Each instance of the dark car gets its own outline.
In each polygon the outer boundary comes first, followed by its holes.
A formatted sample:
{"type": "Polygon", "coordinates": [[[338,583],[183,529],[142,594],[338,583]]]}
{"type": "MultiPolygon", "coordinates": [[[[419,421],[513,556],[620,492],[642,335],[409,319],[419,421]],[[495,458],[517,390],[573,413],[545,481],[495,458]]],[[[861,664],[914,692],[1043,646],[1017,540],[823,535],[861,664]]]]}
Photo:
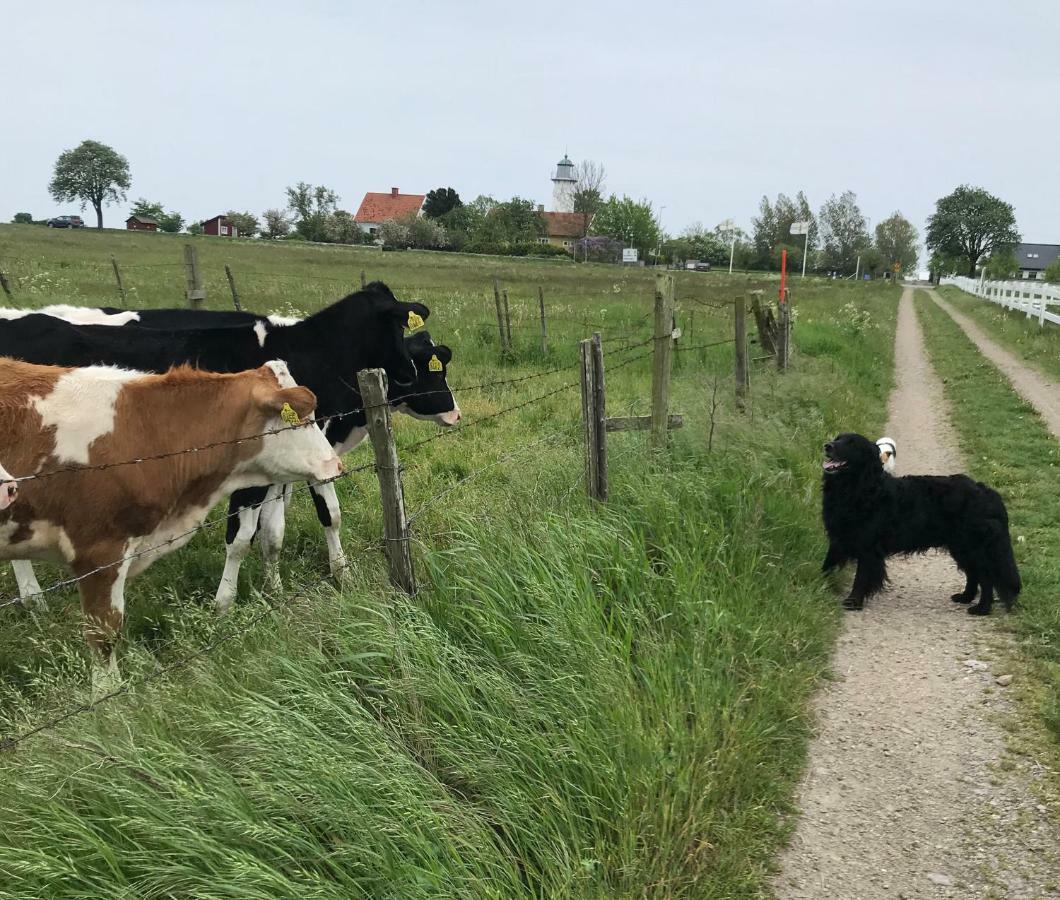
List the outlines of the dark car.
{"type": "Polygon", "coordinates": [[[76,215],[63,215],[47,220],[47,226],[55,228],[84,228],[85,226],[81,217],[76,215]]]}

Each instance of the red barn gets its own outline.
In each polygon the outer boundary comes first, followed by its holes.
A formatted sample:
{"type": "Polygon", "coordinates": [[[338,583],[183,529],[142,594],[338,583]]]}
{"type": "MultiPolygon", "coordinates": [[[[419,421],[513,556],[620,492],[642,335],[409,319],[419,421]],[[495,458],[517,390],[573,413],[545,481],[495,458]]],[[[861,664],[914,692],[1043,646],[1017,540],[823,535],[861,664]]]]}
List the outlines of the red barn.
{"type": "Polygon", "coordinates": [[[203,222],[203,233],[207,235],[237,237],[238,235],[238,230],[228,219],[225,215],[218,215],[203,222]]]}
{"type": "Polygon", "coordinates": [[[127,230],[134,230],[155,232],[158,228],[158,222],[152,218],[144,216],[132,215],[126,221],[126,226],[127,230]]]}

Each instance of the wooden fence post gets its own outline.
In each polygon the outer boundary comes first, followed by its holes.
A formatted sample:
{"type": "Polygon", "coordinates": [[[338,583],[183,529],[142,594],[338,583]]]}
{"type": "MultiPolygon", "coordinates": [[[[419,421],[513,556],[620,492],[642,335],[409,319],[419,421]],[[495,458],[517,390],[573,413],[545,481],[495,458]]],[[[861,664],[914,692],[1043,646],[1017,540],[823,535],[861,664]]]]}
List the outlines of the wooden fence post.
{"type": "Polygon", "coordinates": [[[735,366],[735,380],[736,406],[741,412],[745,409],[749,386],[747,350],[747,335],[745,297],[741,294],[735,298],[733,308],[734,312],[735,366]]]}
{"type": "Polygon", "coordinates": [[[184,247],[184,257],[186,284],[186,298],[191,308],[201,308],[206,296],[198,264],[197,253],[197,248],[187,243],[184,247]]]}
{"type": "Polygon", "coordinates": [[[586,468],[586,488],[589,498],[597,501],[599,489],[597,422],[595,406],[596,395],[593,350],[591,339],[584,339],[579,342],[581,366],[580,370],[582,410],[586,468]]]}
{"type": "Polygon", "coordinates": [[[116,257],[112,255],[111,260],[114,273],[121,302],[123,308],[127,308],[127,297],[119,267],[116,257]]]}
{"type": "Polygon", "coordinates": [[[12,290],[8,278],[1,265],[0,266],[0,287],[8,298],[12,298],[12,290]]]}
{"type": "Polygon", "coordinates": [[[496,277],[493,278],[493,289],[498,327],[500,344],[502,355],[507,356],[508,352],[508,344],[499,285],[496,277]]]}
{"type": "Polygon", "coordinates": [[[759,338],[759,344],[765,354],[772,355],[776,354],[776,324],[769,309],[763,308],[762,303],[763,291],[760,289],[750,291],[752,312],[754,316],[759,338]]]}
{"type": "Polygon", "coordinates": [[[506,338],[509,349],[512,347],[512,340],[510,314],[508,291],[505,288],[502,292],[503,305],[505,324],[506,338]]]}
{"type": "Polygon", "coordinates": [[[543,295],[543,287],[539,286],[539,299],[540,317],[541,339],[541,348],[542,354],[547,355],[548,350],[545,307],[543,295]]]}
{"type": "Polygon", "coordinates": [[[394,585],[409,594],[415,594],[416,588],[408,537],[408,530],[399,460],[391,428],[390,406],[387,400],[387,379],[383,369],[370,369],[358,371],[358,382],[365,409],[369,432],[374,452],[383,510],[384,536],[391,580],[394,585]]]}
{"type": "Polygon", "coordinates": [[[229,264],[225,264],[224,266],[226,274],[230,287],[234,308],[238,311],[242,311],[242,308],[232,270],[229,264]]]}
{"type": "Polygon", "coordinates": [[[366,275],[365,270],[362,269],[360,273],[360,279],[361,289],[363,290],[367,287],[366,275]]]}
{"type": "Polygon", "coordinates": [[[790,294],[785,291],[785,297],[778,305],[777,337],[776,352],[778,369],[784,372],[788,369],[790,341],[790,294]]]}
{"type": "Polygon", "coordinates": [[[593,384],[593,405],[596,422],[595,451],[597,462],[597,499],[602,502],[607,502],[609,494],[606,424],[606,395],[601,332],[594,332],[592,338],[593,384]]]}
{"type": "Polygon", "coordinates": [[[652,444],[655,449],[662,449],[666,446],[668,423],[668,407],[672,357],[673,312],[674,298],[674,276],[659,272],[655,278],[654,319],[654,339],[652,377],[652,399],[651,420],[652,444]]]}

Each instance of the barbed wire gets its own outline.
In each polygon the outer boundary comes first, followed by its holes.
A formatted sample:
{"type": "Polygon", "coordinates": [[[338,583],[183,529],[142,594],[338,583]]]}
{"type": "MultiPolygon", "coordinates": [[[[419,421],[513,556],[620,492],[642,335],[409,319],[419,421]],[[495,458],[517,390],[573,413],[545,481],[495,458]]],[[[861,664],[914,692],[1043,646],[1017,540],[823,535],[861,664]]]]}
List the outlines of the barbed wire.
{"type": "Polygon", "coordinates": [[[728,339],[702,344],[690,346],[675,346],[672,352],[686,352],[705,349],[735,343],[735,338],[728,339]]]}

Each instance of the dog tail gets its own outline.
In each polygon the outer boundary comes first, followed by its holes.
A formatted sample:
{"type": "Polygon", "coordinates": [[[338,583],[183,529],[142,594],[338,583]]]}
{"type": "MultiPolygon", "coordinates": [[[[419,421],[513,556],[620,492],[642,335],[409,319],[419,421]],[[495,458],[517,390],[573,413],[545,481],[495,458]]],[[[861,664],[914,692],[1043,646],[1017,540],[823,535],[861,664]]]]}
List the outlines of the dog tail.
{"type": "Polygon", "coordinates": [[[1021,590],[1022,586],[1021,578],[1014,555],[1011,539],[1007,528],[1003,528],[997,536],[992,555],[994,582],[996,590],[1008,610],[1012,609],[1021,590]]]}

